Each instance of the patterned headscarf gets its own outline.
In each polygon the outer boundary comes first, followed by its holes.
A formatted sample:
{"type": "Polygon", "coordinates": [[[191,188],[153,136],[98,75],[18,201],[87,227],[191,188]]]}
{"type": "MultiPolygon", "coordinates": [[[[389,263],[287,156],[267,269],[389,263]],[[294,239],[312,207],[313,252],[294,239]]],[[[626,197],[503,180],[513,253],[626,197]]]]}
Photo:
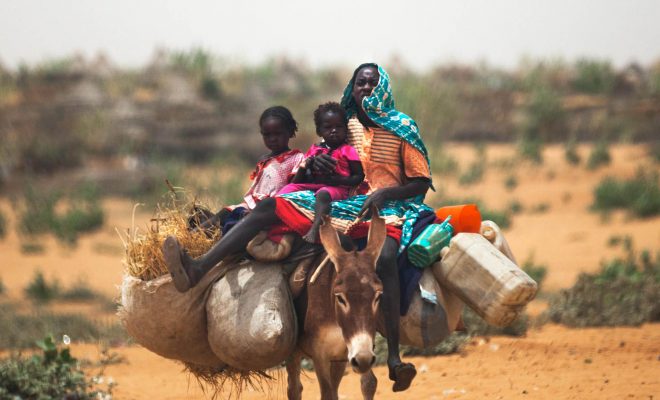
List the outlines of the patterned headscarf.
{"type": "Polygon", "coordinates": [[[341,101],[341,105],[346,109],[348,118],[357,114],[358,107],[352,94],[353,90],[354,80],[359,70],[369,66],[377,66],[380,77],[378,84],[373,90],[371,96],[363,98],[362,102],[362,106],[368,116],[374,123],[401,138],[410,144],[424,155],[429,166],[430,171],[430,163],[427,150],[421,138],[417,124],[411,117],[395,109],[394,99],[393,99],[389,76],[383,68],[375,64],[362,64],[355,72],[351,80],[345,89],[341,101]]]}

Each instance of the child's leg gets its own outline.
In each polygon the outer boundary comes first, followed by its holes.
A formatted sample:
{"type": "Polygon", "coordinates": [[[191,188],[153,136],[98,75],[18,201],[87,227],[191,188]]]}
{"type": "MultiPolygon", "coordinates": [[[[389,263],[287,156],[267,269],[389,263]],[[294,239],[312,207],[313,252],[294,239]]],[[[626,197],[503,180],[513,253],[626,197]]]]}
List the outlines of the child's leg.
{"type": "Polygon", "coordinates": [[[324,217],[329,214],[330,210],[330,204],[332,200],[330,193],[323,189],[316,192],[315,212],[315,216],[314,220],[310,229],[304,237],[302,238],[306,241],[312,243],[316,243],[318,240],[320,224],[322,223],[324,217]]]}

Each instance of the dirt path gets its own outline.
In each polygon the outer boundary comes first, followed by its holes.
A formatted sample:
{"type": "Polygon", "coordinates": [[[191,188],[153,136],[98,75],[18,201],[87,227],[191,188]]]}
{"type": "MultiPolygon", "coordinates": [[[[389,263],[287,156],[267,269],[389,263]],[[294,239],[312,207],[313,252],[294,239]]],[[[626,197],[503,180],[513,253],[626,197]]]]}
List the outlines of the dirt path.
{"type": "MultiPolygon", "coordinates": [[[[494,337],[489,340],[477,339],[467,346],[462,354],[429,358],[417,357],[409,359],[417,365],[419,374],[410,390],[404,393],[396,394],[391,392],[386,367],[377,367],[375,371],[379,381],[377,399],[618,399],[658,399],[660,395],[660,324],[648,324],[638,328],[574,329],[551,325],[532,331],[524,338],[494,337]]],[[[182,374],[180,365],[157,356],[139,347],[114,349],[128,359],[130,363],[111,366],[105,372],[120,384],[114,393],[116,399],[195,399],[206,398],[195,382],[182,374]]],[[[245,391],[241,399],[285,399],[285,373],[281,370],[275,374],[278,378],[266,392],[245,391]]],[[[340,400],[361,399],[358,374],[348,372],[339,388],[340,400]]],[[[319,390],[313,373],[308,373],[303,379],[304,399],[319,399],[319,390]]],[[[97,355],[97,348],[88,344],[73,347],[74,356],[94,359],[97,355]]],[[[218,398],[227,398],[229,393],[224,391],[218,398]]]]}

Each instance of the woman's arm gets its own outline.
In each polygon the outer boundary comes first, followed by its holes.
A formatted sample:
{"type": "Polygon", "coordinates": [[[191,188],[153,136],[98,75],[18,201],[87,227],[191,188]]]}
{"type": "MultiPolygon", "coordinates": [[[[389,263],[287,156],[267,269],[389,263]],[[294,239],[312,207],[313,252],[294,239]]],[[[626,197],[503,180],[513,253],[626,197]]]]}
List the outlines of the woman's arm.
{"type": "Polygon", "coordinates": [[[379,189],[372,193],[365,201],[359,215],[361,215],[368,210],[371,205],[375,206],[379,209],[381,209],[385,201],[392,200],[401,200],[421,195],[426,193],[430,187],[430,180],[427,178],[413,178],[405,185],[379,189]]]}

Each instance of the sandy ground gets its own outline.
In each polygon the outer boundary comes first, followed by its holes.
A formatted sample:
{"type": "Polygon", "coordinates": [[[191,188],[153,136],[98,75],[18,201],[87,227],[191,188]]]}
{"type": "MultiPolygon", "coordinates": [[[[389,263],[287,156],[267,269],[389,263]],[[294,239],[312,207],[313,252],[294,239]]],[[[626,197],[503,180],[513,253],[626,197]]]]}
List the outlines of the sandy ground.
{"type": "MultiPolygon", "coordinates": [[[[493,399],[526,398],[591,399],[660,398],[660,323],[636,328],[594,329],[575,330],[549,325],[540,330],[531,330],[526,338],[493,338],[487,343],[476,341],[460,355],[414,359],[420,373],[410,391],[396,395],[390,392],[384,368],[377,368],[377,374],[381,383],[377,398],[438,398],[493,399]]],[[[532,256],[536,263],[549,267],[544,289],[551,291],[569,287],[581,272],[597,271],[602,260],[622,255],[621,248],[606,245],[611,236],[631,235],[637,249],[660,250],[660,217],[643,220],[633,218],[622,212],[615,213],[606,221],[588,210],[593,200],[593,189],[604,176],[631,177],[639,167],[658,170],[647,155],[645,147],[629,145],[611,148],[613,163],[596,171],[570,166],[564,161],[562,147],[556,146],[545,149],[543,166],[509,165],[515,149],[505,145],[488,145],[487,152],[488,167],[482,181],[470,186],[459,186],[457,176],[434,176],[434,183],[443,192],[429,195],[429,203],[437,202],[441,194],[453,198],[478,197],[490,208],[500,210],[516,199],[523,205],[523,212],[513,217],[513,224],[505,233],[520,263],[532,256]],[[518,185],[509,191],[503,182],[513,175],[518,185]],[[532,211],[543,204],[547,211],[532,211]]],[[[124,200],[111,199],[104,202],[108,222],[102,229],[83,238],[75,249],[64,248],[51,238],[38,239],[46,247],[43,254],[23,254],[20,249],[27,239],[16,234],[14,215],[9,202],[0,198],[0,208],[9,220],[9,233],[0,243],[0,276],[9,298],[20,299],[24,288],[38,270],[66,287],[80,280],[110,296],[115,296],[122,276],[122,245],[114,227],[123,232],[132,225],[132,204],[124,200]]],[[[108,372],[118,384],[115,399],[182,399],[205,398],[194,381],[189,381],[177,363],[163,359],[137,346],[115,350],[126,357],[127,363],[109,367],[108,372]]],[[[474,158],[476,151],[469,145],[449,145],[445,148],[458,160],[464,170],[474,158]]],[[[360,398],[358,377],[350,372],[340,388],[340,399],[360,398]]],[[[282,381],[277,381],[269,393],[244,392],[242,399],[285,398],[282,381]]],[[[86,314],[105,318],[112,317],[90,308],[61,305],[56,309],[69,312],[75,309],[86,314]]],[[[99,349],[90,345],[74,346],[74,356],[93,358],[99,349]]],[[[318,399],[318,390],[311,374],[305,381],[304,398],[318,399]]],[[[138,227],[145,227],[151,215],[149,210],[140,210],[134,219],[138,227]]],[[[528,308],[535,315],[545,307],[543,301],[535,301],[528,308]]],[[[589,149],[582,146],[579,151],[584,161],[588,157],[589,149]]]]}

